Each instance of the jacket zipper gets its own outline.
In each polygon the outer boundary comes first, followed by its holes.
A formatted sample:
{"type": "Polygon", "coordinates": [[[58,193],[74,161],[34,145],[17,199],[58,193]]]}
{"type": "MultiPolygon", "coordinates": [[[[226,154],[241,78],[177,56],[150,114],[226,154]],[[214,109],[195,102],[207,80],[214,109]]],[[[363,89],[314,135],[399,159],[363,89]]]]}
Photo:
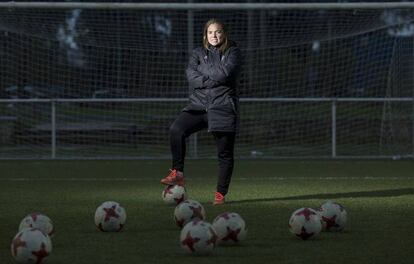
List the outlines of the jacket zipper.
{"type": "Polygon", "coordinates": [[[207,103],[205,107],[206,112],[208,112],[208,108],[210,104],[210,90],[212,89],[207,89],[207,103]]]}

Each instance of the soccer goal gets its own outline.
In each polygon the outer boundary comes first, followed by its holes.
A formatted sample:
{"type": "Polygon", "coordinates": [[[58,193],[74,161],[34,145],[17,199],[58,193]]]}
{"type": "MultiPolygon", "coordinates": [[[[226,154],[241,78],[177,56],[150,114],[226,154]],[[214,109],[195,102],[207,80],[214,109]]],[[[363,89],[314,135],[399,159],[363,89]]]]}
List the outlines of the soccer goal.
{"type": "MultiPolygon", "coordinates": [[[[236,158],[414,158],[414,3],[293,3],[289,4],[261,3],[88,3],[62,2],[2,2],[0,9],[0,159],[110,159],[170,158],[168,131],[170,124],[186,104],[190,92],[185,77],[188,52],[200,45],[203,24],[210,18],[215,17],[225,21],[230,31],[230,38],[237,42],[243,53],[245,62],[240,80],[241,116],[236,146],[236,158]]],[[[190,158],[214,158],[216,154],[212,137],[205,131],[188,139],[188,154],[190,158]]]]}

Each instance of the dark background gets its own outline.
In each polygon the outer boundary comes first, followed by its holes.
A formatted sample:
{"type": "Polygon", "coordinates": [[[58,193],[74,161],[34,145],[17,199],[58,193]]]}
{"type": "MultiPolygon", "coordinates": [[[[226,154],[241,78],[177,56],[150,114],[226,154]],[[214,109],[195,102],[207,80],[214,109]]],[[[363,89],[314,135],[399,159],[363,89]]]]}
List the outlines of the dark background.
{"type": "MultiPolygon", "coordinates": [[[[266,10],[262,11],[194,11],[193,41],[189,43],[187,11],[164,11],[52,10],[0,9],[0,98],[9,98],[17,89],[18,97],[32,96],[65,98],[114,97],[185,97],[189,94],[184,73],[186,65],[188,50],[201,44],[201,30],[205,21],[212,17],[218,17],[226,23],[230,30],[230,37],[239,44],[245,57],[245,65],[241,80],[240,91],[241,97],[383,97],[387,96],[404,97],[413,96],[413,45],[412,35],[402,36],[390,35],[390,31],[399,32],[412,26],[413,11],[409,10],[386,11],[382,10],[305,11],[301,10],[289,11],[266,10]],[[393,12],[394,19],[385,21],[383,12],[393,12]],[[319,41],[319,48],[315,51],[312,46],[315,41],[319,41]]],[[[222,1],[207,1],[211,3],[222,1]]]]}

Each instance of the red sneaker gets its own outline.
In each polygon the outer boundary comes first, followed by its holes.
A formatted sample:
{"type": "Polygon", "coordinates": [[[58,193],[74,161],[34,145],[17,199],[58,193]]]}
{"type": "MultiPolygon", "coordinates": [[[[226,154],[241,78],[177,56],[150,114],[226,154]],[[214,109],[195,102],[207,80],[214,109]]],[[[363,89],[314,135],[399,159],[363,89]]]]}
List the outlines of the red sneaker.
{"type": "Polygon", "coordinates": [[[220,205],[225,203],[225,200],[224,195],[223,195],[219,192],[215,192],[215,196],[214,198],[213,205],[220,205]]]}
{"type": "Polygon", "coordinates": [[[167,185],[177,185],[184,186],[184,178],[183,173],[174,169],[170,169],[170,172],[165,178],[161,179],[161,183],[167,185]]]}

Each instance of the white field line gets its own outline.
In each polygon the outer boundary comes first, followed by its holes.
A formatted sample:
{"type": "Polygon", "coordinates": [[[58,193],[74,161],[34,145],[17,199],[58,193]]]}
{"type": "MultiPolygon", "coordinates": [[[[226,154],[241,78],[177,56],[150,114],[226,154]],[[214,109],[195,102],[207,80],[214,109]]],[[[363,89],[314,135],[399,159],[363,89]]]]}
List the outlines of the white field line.
{"type": "Polygon", "coordinates": [[[119,182],[124,181],[154,181],[154,179],[131,178],[23,178],[19,177],[21,178],[0,178],[0,181],[26,181],[30,182],[35,181],[50,181],[55,182],[53,181],[60,182],[96,182],[117,181],[119,182]]]}
{"type": "MultiPolygon", "coordinates": [[[[12,182],[26,182],[46,181],[55,182],[129,182],[127,181],[136,182],[146,182],[159,181],[158,178],[151,179],[147,178],[121,178],[117,177],[111,178],[90,178],[92,177],[84,178],[36,178],[15,177],[11,178],[0,178],[0,181],[7,182],[7,181],[12,182]]],[[[370,181],[393,180],[414,180],[414,177],[374,177],[370,176],[362,177],[345,177],[347,176],[339,177],[314,177],[310,176],[308,177],[253,177],[249,178],[243,177],[234,177],[232,181],[246,181],[253,180],[275,181],[298,180],[321,180],[325,181],[346,180],[365,180],[370,181]]],[[[208,178],[191,178],[187,178],[192,181],[202,181],[208,178]]]]}
{"type": "Polygon", "coordinates": [[[272,180],[276,181],[289,180],[324,180],[328,181],[335,180],[388,180],[414,180],[414,177],[374,177],[370,176],[360,177],[349,176],[351,177],[346,176],[334,177],[316,177],[311,176],[307,177],[262,177],[242,178],[238,178],[238,180],[268,180],[272,181],[272,180]]]}

